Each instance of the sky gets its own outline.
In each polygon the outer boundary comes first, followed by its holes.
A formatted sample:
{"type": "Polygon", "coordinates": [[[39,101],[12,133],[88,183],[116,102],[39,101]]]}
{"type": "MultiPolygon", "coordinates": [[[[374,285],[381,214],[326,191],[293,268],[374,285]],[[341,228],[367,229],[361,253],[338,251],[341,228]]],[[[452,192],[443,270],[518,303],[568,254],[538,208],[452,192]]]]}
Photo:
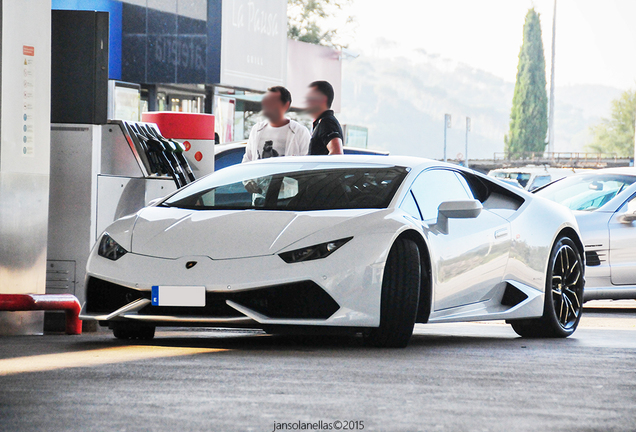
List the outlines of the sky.
{"type": "MultiPolygon", "coordinates": [[[[550,68],[550,54],[554,0],[352,0],[352,4],[336,14],[330,24],[341,27],[347,14],[355,17],[355,24],[344,26],[341,36],[351,50],[362,55],[369,54],[384,57],[412,56],[419,50],[487,71],[510,82],[515,80],[519,51],[522,41],[522,27],[527,9],[533,7],[540,13],[548,75],[550,68]]],[[[636,88],[636,0],[558,0],[556,42],[556,85],[597,84],[623,89],[636,88]]]]}

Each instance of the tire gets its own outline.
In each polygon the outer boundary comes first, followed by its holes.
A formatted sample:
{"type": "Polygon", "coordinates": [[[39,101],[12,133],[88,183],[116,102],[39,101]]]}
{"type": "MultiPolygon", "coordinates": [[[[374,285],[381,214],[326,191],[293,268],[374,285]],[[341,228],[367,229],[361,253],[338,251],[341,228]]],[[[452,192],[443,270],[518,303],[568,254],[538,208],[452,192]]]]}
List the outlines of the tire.
{"type": "Polygon", "coordinates": [[[112,327],[115,338],[122,340],[153,340],[155,333],[155,326],[145,325],[137,323],[121,322],[115,322],[112,327]]]}
{"type": "Polygon", "coordinates": [[[396,348],[406,347],[413,332],[418,306],[421,272],[420,252],[415,242],[407,239],[398,239],[393,245],[388,256],[383,277],[381,297],[380,326],[371,330],[365,337],[366,344],[377,347],[396,348]]]}
{"type": "Polygon", "coordinates": [[[522,337],[537,338],[564,338],[573,334],[577,327],[582,314],[584,281],[584,270],[580,252],[574,241],[568,237],[562,237],[557,240],[552,249],[547,273],[543,316],[539,319],[512,321],[510,323],[514,331],[522,337]]]}

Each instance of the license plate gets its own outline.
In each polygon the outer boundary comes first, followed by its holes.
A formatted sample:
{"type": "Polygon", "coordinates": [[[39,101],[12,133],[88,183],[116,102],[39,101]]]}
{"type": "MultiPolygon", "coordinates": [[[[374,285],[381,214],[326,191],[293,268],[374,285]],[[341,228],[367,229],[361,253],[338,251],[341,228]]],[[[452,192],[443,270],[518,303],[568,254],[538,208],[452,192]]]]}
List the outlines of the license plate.
{"type": "Polygon", "coordinates": [[[195,307],[204,307],[206,303],[206,291],[204,286],[152,286],[151,295],[151,304],[154,306],[172,306],[195,307]]]}

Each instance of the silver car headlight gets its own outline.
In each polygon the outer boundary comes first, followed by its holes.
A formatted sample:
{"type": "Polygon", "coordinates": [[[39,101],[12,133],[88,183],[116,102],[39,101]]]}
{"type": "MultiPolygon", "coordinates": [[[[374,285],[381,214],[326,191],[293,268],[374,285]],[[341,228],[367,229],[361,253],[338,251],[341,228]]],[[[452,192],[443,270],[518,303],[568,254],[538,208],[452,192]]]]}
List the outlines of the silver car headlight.
{"type": "Polygon", "coordinates": [[[98,255],[105,258],[115,261],[117,260],[127,253],[128,251],[118,244],[108,233],[104,233],[100,241],[98,248],[98,255]]]}
{"type": "Polygon", "coordinates": [[[294,263],[326,258],[353,238],[353,237],[346,238],[324,243],[279,254],[280,257],[287,263],[294,263]]]}

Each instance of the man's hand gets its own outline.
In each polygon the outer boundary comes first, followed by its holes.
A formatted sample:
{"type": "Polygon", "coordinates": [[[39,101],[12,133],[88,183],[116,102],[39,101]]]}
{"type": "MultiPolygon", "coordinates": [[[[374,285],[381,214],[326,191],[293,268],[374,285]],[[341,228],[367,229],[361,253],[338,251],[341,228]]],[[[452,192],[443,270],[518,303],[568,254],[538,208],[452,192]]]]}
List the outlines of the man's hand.
{"type": "Polygon", "coordinates": [[[258,186],[254,180],[248,180],[244,185],[245,188],[247,192],[254,194],[262,194],[262,189],[258,186]]]}
{"type": "Polygon", "coordinates": [[[341,139],[339,138],[333,138],[327,145],[327,150],[329,151],[329,155],[340,155],[344,154],[343,149],[343,144],[341,139]]]}

